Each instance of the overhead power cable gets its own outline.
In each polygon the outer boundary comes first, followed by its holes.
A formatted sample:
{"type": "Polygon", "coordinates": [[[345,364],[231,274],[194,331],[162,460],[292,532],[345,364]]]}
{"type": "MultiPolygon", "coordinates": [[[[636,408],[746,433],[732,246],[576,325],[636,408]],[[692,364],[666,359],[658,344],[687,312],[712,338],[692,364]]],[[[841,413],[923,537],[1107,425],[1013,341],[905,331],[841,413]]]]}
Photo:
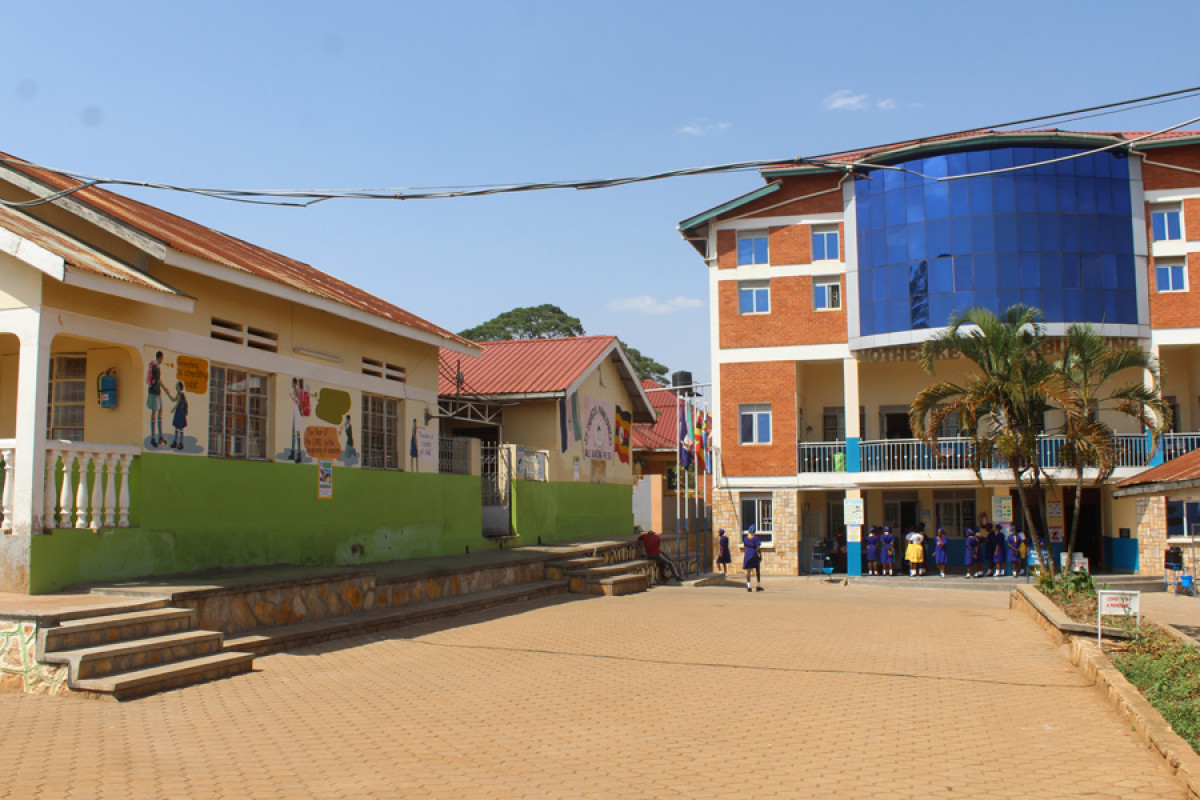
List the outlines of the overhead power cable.
{"type": "MultiPolygon", "coordinates": [[[[743,161],[707,166],[678,169],[625,177],[450,187],[406,187],[377,190],[257,190],[208,188],[95,176],[46,167],[10,157],[0,157],[0,163],[19,169],[24,165],[50,170],[81,183],[26,202],[0,199],[0,206],[27,207],[49,203],[93,186],[119,186],[189,193],[227,201],[304,208],[327,200],[342,199],[404,200],[462,198],[560,189],[593,190],[690,176],[731,173],[792,165],[807,165],[852,170],[856,167],[887,168],[877,164],[845,160],[845,151],[817,156],[743,161]]],[[[1071,121],[1112,113],[1117,109],[1137,108],[1194,98],[1200,91],[1198,86],[1110,103],[985,126],[975,127],[923,139],[910,139],[868,148],[872,152],[880,152],[899,145],[975,133],[1059,120],[1071,121]]],[[[1096,151],[1128,146],[1133,142],[1182,127],[1199,119],[1195,118],[1137,139],[1113,143],[1096,151]]]]}

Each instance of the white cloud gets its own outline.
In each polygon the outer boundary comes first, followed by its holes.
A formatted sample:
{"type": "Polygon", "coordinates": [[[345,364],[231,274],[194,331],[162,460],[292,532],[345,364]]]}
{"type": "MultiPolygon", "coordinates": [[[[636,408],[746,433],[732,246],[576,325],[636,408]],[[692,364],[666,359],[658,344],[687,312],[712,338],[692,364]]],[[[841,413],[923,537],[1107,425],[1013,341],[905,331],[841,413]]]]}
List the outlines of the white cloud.
{"type": "Polygon", "coordinates": [[[665,301],[661,301],[648,295],[640,295],[631,297],[614,299],[608,303],[608,309],[615,311],[627,311],[648,314],[666,314],[687,309],[702,308],[704,304],[703,300],[681,296],[665,301]]]}
{"type": "Polygon", "coordinates": [[[873,108],[888,111],[895,109],[898,105],[896,99],[888,97],[876,100],[866,93],[856,93],[847,89],[839,90],[828,96],[822,102],[824,108],[832,110],[846,110],[855,111],[873,108]]]}
{"type": "Polygon", "coordinates": [[[695,136],[702,136],[719,134],[723,133],[731,127],[731,123],[725,122],[714,122],[706,118],[700,118],[680,128],[678,132],[683,134],[695,136]]]}
{"type": "Polygon", "coordinates": [[[835,92],[823,100],[823,105],[827,108],[833,110],[860,110],[868,107],[867,94],[856,94],[846,88],[835,92]]]}

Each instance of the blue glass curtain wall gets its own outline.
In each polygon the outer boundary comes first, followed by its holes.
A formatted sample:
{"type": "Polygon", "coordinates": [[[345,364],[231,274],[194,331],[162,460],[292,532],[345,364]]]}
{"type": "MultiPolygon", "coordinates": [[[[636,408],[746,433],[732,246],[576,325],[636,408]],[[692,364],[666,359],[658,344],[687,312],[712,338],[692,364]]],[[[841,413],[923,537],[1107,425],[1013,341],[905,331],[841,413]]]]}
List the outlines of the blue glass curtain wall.
{"type": "Polygon", "coordinates": [[[928,178],[975,173],[1034,163],[1085,151],[1081,148],[1005,147],[930,156],[892,164],[912,172],[878,169],[856,180],[860,333],[864,336],[943,326],[954,311],[978,305],[998,312],[1018,302],[1041,309],[1049,322],[1138,323],[1128,160],[1122,155],[1099,153],[1044,166],[939,183],[928,178]]]}

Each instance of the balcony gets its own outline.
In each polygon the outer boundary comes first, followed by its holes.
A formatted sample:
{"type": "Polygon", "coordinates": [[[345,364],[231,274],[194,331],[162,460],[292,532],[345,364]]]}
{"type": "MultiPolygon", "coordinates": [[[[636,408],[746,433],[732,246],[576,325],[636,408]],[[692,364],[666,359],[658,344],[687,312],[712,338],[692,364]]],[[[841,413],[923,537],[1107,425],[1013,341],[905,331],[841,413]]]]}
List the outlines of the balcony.
{"type": "MultiPolygon", "coordinates": [[[[916,439],[899,439],[864,441],[859,444],[861,472],[921,471],[941,471],[970,469],[973,446],[970,439],[959,437],[940,438],[937,446],[940,457],[936,457],[925,443],[916,439]]],[[[800,474],[846,472],[846,442],[798,443],[798,470],[800,474]]],[[[1150,455],[1147,437],[1141,434],[1120,434],[1115,437],[1118,468],[1135,468],[1147,466],[1150,455]]],[[[1174,433],[1163,436],[1160,448],[1164,459],[1169,460],[1200,448],[1200,433],[1174,433]]],[[[1040,436],[1037,447],[1040,466],[1047,469],[1060,467],[1059,453],[1065,442],[1063,436],[1040,436]]],[[[1005,468],[1004,462],[996,461],[990,467],[1005,468]]]]}

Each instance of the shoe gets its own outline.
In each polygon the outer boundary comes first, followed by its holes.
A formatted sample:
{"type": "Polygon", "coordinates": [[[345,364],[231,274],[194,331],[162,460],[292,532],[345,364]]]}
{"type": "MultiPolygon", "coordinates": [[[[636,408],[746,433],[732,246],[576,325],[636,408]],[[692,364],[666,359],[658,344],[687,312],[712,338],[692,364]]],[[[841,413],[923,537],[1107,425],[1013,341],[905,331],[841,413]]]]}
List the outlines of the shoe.
{"type": "Polygon", "coordinates": [[[168,444],[167,440],[163,437],[159,436],[158,444],[162,445],[166,445],[168,444]]]}
{"type": "Polygon", "coordinates": [[[972,578],[972,574],[968,573],[965,576],[964,574],[964,579],[970,579],[972,578]]]}
{"type": "Polygon", "coordinates": [[[750,586],[748,584],[746,588],[747,592],[751,592],[752,590],[750,586]]]}
{"type": "Polygon", "coordinates": [[[149,447],[156,448],[158,447],[157,442],[153,439],[151,439],[148,444],[149,444],[149,447]]]}
{"type": "Polygon", "coordinates": [[[757,587],[756,587],[755,591],[760,592],[764,591],[764,588],[760,586],[759,586],[757,587]]]}

